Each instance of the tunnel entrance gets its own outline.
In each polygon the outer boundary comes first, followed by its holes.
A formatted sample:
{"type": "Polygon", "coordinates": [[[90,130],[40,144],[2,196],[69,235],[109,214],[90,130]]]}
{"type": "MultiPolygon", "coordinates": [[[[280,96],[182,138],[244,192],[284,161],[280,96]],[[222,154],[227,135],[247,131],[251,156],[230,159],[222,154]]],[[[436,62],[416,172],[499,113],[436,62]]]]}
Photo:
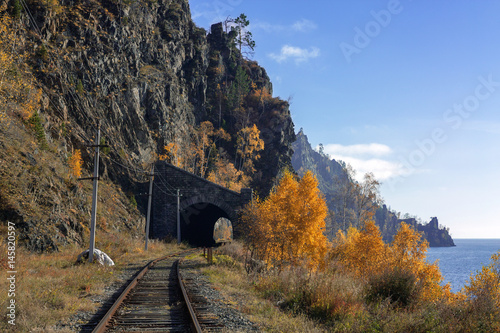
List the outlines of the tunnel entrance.
{"type": "Polygon", "coordinates": [[[198,247],[210,247],[217,246],[213,238],[214,226],[217,220],[221,217],[229,218],[228,214],[222,209],[214,204],[206,203],[197,203],[184,208],[180,213],[181,237],[182,241],[187,241],[190,245],[198,247]]]}

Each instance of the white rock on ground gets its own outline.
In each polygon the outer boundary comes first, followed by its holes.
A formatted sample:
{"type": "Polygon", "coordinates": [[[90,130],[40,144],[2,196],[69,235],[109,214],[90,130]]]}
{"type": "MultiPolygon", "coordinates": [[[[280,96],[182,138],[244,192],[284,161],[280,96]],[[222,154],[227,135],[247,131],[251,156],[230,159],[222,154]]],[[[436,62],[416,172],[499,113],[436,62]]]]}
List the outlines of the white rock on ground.
{"type": "MultiPolygon", "coordinates": [[[[95,248],[93,253],[94,253],[93,257],[94,261],[96,261],[100,264],[106,266],[113,266],[114,264],[113,260],[105,253],[95,248]]],[[[89,253],[89,249],[88,249],[83,252],[79,254],[77,258],[77,262],[79,262],[88,261],[89,253]]]]}

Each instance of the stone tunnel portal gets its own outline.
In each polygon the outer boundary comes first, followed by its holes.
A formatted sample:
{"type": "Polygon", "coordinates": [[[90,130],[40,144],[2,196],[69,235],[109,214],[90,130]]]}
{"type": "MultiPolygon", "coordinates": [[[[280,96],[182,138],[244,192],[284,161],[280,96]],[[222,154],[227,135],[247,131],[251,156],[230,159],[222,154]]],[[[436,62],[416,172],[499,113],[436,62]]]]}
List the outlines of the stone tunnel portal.
{"type": "Polygon", "coordinates": [[[213,238],[214,227],[217,220],[221,217],[230,218],[229,214],[222,208],[212,203],[206,203],[202,202],[188,206],[180,211],[181,240],[187,242],[191,245],[199,247],[210,247],[217,246],[213,238]]]}

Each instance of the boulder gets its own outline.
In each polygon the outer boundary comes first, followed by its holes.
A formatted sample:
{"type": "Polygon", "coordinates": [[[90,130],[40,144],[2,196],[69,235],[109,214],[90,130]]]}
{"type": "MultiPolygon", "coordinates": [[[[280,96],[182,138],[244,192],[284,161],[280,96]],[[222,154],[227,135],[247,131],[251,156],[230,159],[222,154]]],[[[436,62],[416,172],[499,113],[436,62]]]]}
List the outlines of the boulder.
{"type": "MultiPolygon", "coordinates": [[[[107,266],[113,266],[114,264],[113,260],[105,253],[95,248],[93,254],[94,252],[93,258],[94,262],[97,262],[102,265],[107,266]]],[[[78,255],[76,263],[82,263],[88,261],[89,255],[89,251],[88,249],[78,255]]]]}

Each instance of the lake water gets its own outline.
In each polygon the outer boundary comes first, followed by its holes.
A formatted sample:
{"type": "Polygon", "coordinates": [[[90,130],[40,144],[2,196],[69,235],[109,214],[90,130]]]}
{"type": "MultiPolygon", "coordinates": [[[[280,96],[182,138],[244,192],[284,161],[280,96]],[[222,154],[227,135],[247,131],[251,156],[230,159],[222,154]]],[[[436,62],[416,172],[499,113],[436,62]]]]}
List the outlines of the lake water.
{"type": "Polygon", "coordinates": [[[481,269],[483,265],[490,263],[491,256],[500,250],[500,239],[454,239],[456,247],[429,248],[427,254],[427,258],[429,262],[433,262],[439,259],[439,266],[444,279],[444,283],[451,282],[452,291],[456,292],[461,290],[463,286],[467,283],[471,274],[481,269]]]}

